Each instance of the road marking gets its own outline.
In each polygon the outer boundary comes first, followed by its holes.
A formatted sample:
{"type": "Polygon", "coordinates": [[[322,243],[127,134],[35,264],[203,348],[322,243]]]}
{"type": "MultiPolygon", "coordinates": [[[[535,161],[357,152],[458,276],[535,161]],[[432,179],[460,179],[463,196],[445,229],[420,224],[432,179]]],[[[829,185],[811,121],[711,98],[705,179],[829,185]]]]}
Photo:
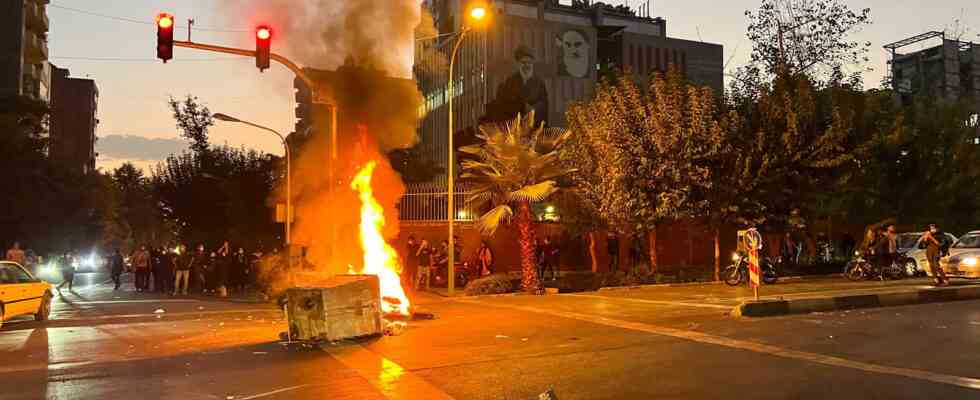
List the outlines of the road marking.
{"type": "Polygon", "coordinates": [[[621,300],[631,302],[652,304],[702,308],[722,309],[730,311],[733,307],[730,305],[707,304],[699,303],[678,302],[670,301],[662,301],[642,299],[627,298],[606,296],[575,294],[570,294],[567,296],[576,297],[604,299],[610,299],[621,300]]]}
{"type": "Polygon", "coordinates": [[[321,386],[323,385],[306,384],[283,388],[268,392],[258,394],[236,399],[237,400],[250,400],[257,399],[274,395],[282,393],[296,390],[308,387],[317,386],[321,386]]]}
{"type": "Polygon", "coordinates": [[[136,314],[108,315],[88,316],[80,316],[72,318],[52,318],[51,322],[73,321],[105,320],[124,319],[143,318],[160,317],[160,319],[167,317],[176,317],[193,316],[210,315],[231,314],[254,313],[280,312],[280,310],[274,309],[251,309],[249,310],[224,310],[181,312],[154,314],[156,313],[136,314]]]}
{"type": "Polygon", "coordinates": [[[395,400],[408,399],[453,400],[453,398],[437,387],[415,374],[405,369],[389,359],[355,344],[353,345],[323,346],[323,350],[348,367],[355,371],[377,389],[388,399],[395,400]]]}
{"type": "Polygon", "coordinates": [[[701,343],[710,344],[803,361],[876,373],[893,375],[971,389],[980,390],[980,379],[971,377],[963,377],[916,369],[885,366],[850,360],[838,357],[787,349],[776,346],[734,339],[697,332],[664,327],[647,324],[607,318],[601,316],[524,306],[491,303],[474,300],[457,300],[459,301],[512,309],[545,315],[549,315],[625,329],[682,339],[701,343]]]}
{"type": "Polygon", "coordinates": [[[133,300],[115,300],[93,301],[69,301],[63,300],[61,301],[67,304],[78,305],[88,305],[111,304],[127,304],[150,303],[188,303],[201,302],[200,300],[188,299],[135,299],[133,300]]]}

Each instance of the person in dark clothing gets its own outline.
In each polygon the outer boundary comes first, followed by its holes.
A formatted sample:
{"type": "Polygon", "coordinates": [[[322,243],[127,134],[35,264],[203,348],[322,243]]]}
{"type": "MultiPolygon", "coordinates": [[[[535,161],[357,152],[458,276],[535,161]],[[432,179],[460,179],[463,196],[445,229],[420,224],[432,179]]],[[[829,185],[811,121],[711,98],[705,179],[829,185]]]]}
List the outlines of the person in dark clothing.
{"type": "Polygon", "coordinates": [[[418,273],[415,286],[416,289],[428,289],[430,285],[431,273],[435,263],[435,256],[434,249],[429,244],[427,240],[422,239],[416,253],[419,262],[418,273]],[[425,282],[423,287],[423,281],[425,282]]]}
{"type": "Polygon", "coordinates": [[[74,259],[73,255],[69,252],[66,252],[59,261],[59,267],[63,280],[57,287],[59,294],[61,293],[61,289],[67,284],[69,292],[73,292],[73,281],[75,272],[74,259]]]}
{"type": "Polygon", "coordinates": [[[116,248],[110,258],[109,263],[112,281],[114,282],[114,290],[119,290],[121,283],[121,276],[124,270],[125,266],[125,262],[123,257],[120,251],[120,249],[116,248]]]}
{"type": "Polygon", "coordinates": [[[638,233],[631,236],[629,249],[631,274],[636,275],[639,267],[643,260],[643,250],[642,235],[638,233]]]}
{"type": "Polygon", "coordinates": [[[526,115],[533,111],[535,115],[535,127],[548,122],[549,102],[548,89],[541,77],[535,76],[535,58],[531,49],[526,46],[522,45],[514,50],[514,60],[516,64],[517,70],[497,87],[496,98],[487,107],[488,119],[496,121],[510,120],[519,114],[526,115]]]}
{"type": "Polygon", "coordinates": [[[205,251],[205,247],[203,244],[198,246],[197,252],[192,255],[191,262],[192,290],[199,290],[202,294],[206,293],[206,277],[211,262],[209,254],[205,251]]]}
{"type": "Polygon", "coordinates": [[[853,236],[849,233],[844,233],[841,238],[840,243],[840,247],[843,255],[848,258],[853,257],[856,245],[856,241],[853,236]]]}
{"type": "Polygon", "coordinates": [[[490,275],[494,273],[494,254],[492,250],[489,246],[486,241],[483,241],[477,252],[477,261],[480,271],[480,276],[490,275]]]}
{"type": "Polygon", "coordinates": [[[232,258],[232,254],[229,241],[224,241],[223,245],[218,249],[215,265],[215,278],[214,289],[220,297],[227,297],[227,288],[229,284],[229,272],[231,268],[232,258]]]}
{"type": "Polygon", "coordinates": [[[157,280],[158,274],[161,267],[161,261],[160,257],[162,253],[160,249],[151,247],[149,250],[149,265],[150,267],[148,271],[144,291],[156,291],[159,284],[157,280]]]}
{"type": "Polygon", "coordinates": [[[150,255],[145,246],[141,246],[131,257],[131,263],[135,276],[135,287],[138,292],[143,292],[146,288],[148,283],[150,268],[150,255]]]}
{"type": "Polygon", "coordinates": [[[232,257],[231,264],[231,269],[229,272],[229,278],[232,290],[242,295],[246,294],[249,278],[251,265],[249,256],[241,246],[236,253],[232,257]]]}
{"type": "Polygon", "coordinates": [[[405,267],[402,272],[402,284],[408,287],[413,287],[415,283],[418,271],[419,261],[418,252],[419,246],[416,242],[414,236],[409,236],[408,238],[405,261],[405,267]]]}
{"type": "Polygon", "coordinates": [[[545,280],[545,274],[550,272],[552,281],[557,279],[558,247],[553,243],[549,237],[545,237],[539,249],[539,262],[541,266],[539,274],[539,280],[545,280]]]}
{"type": "Polygon", "coordinates": [[[887,232],[882,228],[877,228],[872,245],[873,262],[879,275],[879,280],[884,280],[884,272],[890,263],[889,252],[889,242],[887,232]]]}
{"type": "Polygon", "coordinates": [[[614,233],[610,232],[607,237],[607,250],[609,257],[609,272],[618,272],[619,268],[619,247],[620,245],[618,236],[614,233]]]}
{"type": "Polygon", "coordinates": [[[533,246],[533,252],[536,264],[536,273],[539,281],[543,280],[543,276],[545,264],[545,249],[544,245],[540,239],[535,239],[533,246]]]}
{"type": "Polygon", "coordinates": [[[935,281],[935,286],[944,286],[948,285],[948,280],[944,271],[939,264],[939,260],[948,250],[949,244],[944,233],[935,224],[931,224],[926,232],[921,237],[920,241],[926,245],[926,251],[929,268],[935,281]]]}

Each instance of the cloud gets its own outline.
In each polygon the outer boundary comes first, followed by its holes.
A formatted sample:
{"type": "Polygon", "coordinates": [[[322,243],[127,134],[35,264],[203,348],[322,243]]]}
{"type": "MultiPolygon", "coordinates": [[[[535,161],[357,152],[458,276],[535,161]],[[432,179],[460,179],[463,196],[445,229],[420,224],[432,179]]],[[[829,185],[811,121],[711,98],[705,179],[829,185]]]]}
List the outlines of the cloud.
{"type": "Polygon", "coordinates": [[[153,138],[130,135],[106,135],[99,138],[96,145],[96,151],[99,155],[99,159],[118,159],[138,161],[162,161],[172,154],[179,154],[188,148],[187,142],[177,138],[153,138]]]}

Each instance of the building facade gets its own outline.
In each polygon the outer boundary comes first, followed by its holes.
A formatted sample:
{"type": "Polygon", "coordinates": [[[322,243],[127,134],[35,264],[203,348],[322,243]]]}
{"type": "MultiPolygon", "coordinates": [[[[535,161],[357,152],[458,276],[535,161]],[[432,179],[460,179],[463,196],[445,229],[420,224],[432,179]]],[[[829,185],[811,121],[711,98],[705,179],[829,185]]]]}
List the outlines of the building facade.
{"type": "MultiPolygon", "coordinates": [[[[485,29],[468,31],[460,45],[454,65],[454,147],[471,142],[474,130],[482,121],[503,119],[534,109],[537,121],[558,127],[565,126],[565,112],[573,103],[588,100],[604,72],[616,69],[630,72],[637,80],[646,81],[652,72],[664,72],[673,67],[694,83],[708,86],[720,93],[723,87],[723,49],[721,45],[672,38],[668,37],[666,19],[650,17],[650,6],[634,9],[582,0],[498,0],[485,2],[490,6],[490,18],[485,29]]],[[[425,11],[431,13],[438,37],[417,39],[414,74],[424,98],[418,125],[420,141],[418,152],[445,166],[448,159],[448,59],[462,26],[468,0],[426,0],[422,3],[425,11]]]]}
{"type": "Polygon", "coordinates": [[[918,95],[933,96],[950,100],[968,98],[976,100],[980,98],[980,44],[949,39],[941,32],[934,31],[915,36],[884,46],[892,55],[890,62],[891,84],[893,89],[904,96],[914,96],[918,95]],[[909,52],[905,51],[909,46],[927,44],[931,41],[938,44],[923,49],[909,52]]]}
{"type": "Polygon", "coordinates": [[[5,0],[0,3],[0,36],[4,38],[0,42],[0,98],[9,98],[24,97],[47,102],[50,94],[50,67],[48,61],[47,35],[49,28],[49,22],[46,11],[49,0],[5,0]]]}
{"type": "Polygon", "coordinates": [[[50,129],[50,139],[49,156],[53,159],[65,164],[71,170],[85,174],[95,170],[96,155],[95,151],[96,133],[99,122],[98,117],[98,89],[96,83],[90,79],[72,78],[68,69],[64,69],[52,66],[50,129]]]}

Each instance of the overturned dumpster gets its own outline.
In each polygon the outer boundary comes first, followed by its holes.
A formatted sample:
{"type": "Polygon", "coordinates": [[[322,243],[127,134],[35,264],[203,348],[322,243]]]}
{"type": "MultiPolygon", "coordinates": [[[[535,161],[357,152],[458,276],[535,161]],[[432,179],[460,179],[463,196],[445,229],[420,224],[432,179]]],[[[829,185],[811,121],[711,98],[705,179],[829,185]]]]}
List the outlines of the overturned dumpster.
{"type": "Polygon", "coordinates": [[[317,287],[295,287],[287,290],[285,307],[289,326],[290,340],[314,342],[326,341],[330,342],[348,339],[382,334],[384,330],[378,277],[374,275],[337,275],[319,283],[317,287]]]}

